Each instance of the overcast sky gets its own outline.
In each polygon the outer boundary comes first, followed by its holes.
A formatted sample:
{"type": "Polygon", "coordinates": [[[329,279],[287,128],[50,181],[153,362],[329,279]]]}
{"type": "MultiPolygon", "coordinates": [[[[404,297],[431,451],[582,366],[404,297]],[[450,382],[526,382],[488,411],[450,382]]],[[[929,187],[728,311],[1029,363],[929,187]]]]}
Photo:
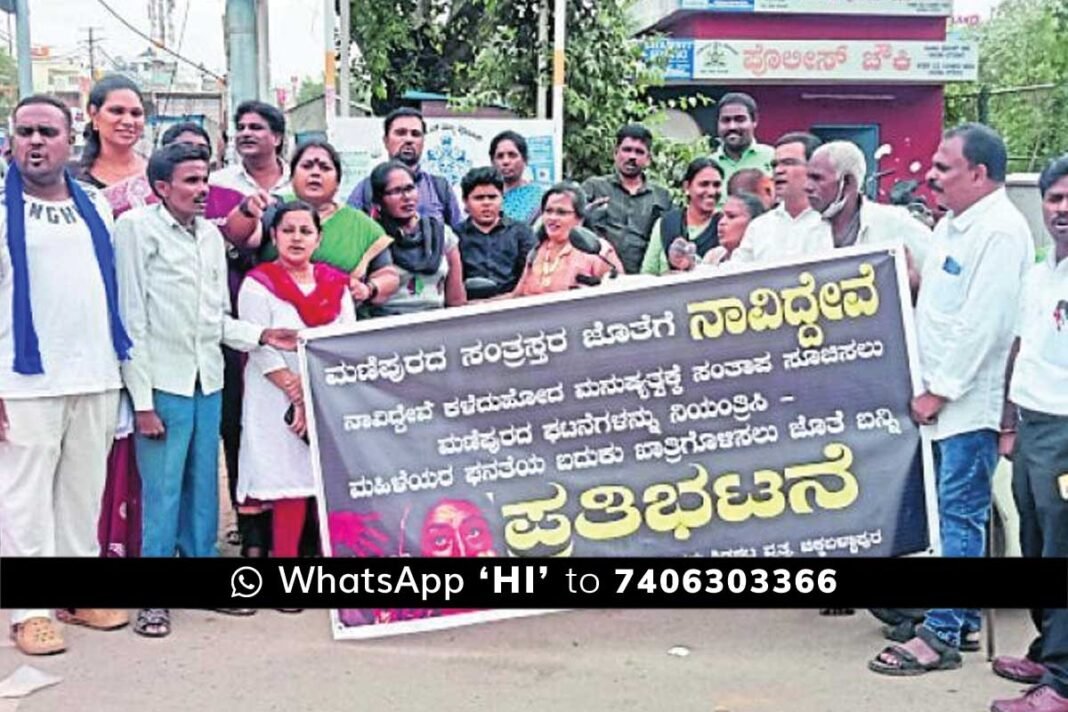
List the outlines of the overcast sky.
{"type": "MultiPolygon", "coordinates": [[[[54,55],[83,51],[88,27],[93,26],[102,39],[100,47],[107,55],[129,57],[144,50],[146,43],[112,16],[98,0],[29,0],[32,42],[36,45],[50,45],[54,55]]],[[[323,68],[323,18],[327,0],[269,0],[270,26],[271,82],[273,86],[288,85],[290,77],[320,76],[323,68]]],[[[180,37],[184,19],[186,26],[184,37],[171,46],[183,55],[221,74],[225,68],[223,41],[223,14],[226,0],[176,0],[172,21],[180,37]]],[[[145,32],[149,31],[148,0],[104,0],[131,24],[145,32]]],[[[956,14],[987,14],[999,0],[955,0],[956,14]]],[[[5,37],[7,28],[0,25],[5,37]]]]}

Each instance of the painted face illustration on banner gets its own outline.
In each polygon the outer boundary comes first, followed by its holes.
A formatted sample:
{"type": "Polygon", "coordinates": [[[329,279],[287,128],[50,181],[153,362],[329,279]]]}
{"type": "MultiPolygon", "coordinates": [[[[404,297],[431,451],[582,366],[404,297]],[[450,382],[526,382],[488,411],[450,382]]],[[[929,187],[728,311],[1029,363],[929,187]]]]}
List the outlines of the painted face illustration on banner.
{"type": "Polygon", "coordinates": [[[423,522],[420,535],[421,555],[427,557],[488,557],[497,556],[492,534],[488,522],[479,507],[468,500],[444,499],[436,503],[428,512],[423,522]]]}

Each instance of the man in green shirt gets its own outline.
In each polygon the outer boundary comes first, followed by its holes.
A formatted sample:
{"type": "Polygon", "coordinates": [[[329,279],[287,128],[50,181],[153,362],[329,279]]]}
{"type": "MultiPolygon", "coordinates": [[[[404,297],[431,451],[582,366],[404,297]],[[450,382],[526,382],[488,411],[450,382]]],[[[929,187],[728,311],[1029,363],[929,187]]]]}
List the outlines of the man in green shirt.
{"type": "Polygon", "coordinates": [[[589,200],[587,225],[611,243],[618,254],[626,273],[631,274],[639,272],[649,239],[651,228],[663,212],[671,208],[670,194],[666,188],[648,181],[644,173],[651,161],[652,133],[641,124],[627,124],[617,132],[614,160],[615,172],[609,175],[588,178],[582,186],[589,200]]]}
{"type": "Polygon", "coordinates": [[[748,168],[756,168],[768,175],[772,174],[771,163],[774,156],[774,149],[770,146],[758,143],[755,139],[755,131],[758,124],[758,110],[756,102],[750,95],[739,92],[732,92],[724,95],[718,103],[717,130],[720,146],[712,157],[723,170],[725,185],[736,171],[748,168]]]}

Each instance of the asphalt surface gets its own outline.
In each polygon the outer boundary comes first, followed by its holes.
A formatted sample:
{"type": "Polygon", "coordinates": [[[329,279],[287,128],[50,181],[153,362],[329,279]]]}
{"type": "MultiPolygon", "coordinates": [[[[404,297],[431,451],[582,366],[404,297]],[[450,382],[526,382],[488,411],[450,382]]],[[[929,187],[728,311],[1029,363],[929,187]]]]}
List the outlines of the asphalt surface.
{"type": "MultiPolygon", "coordinates": [[[[26,658],[10,647],[0,648],[0,678],[25,662],[64,678],[60,684],[35,693],[18,703],[18,712],[73,711],[86,712],[251,710],[255,711],[444,710],[668,710],[674,712],[792,712],[884,711],[939,712],[988,709],[991,698],[1016,696],[1023,687],[993,676],[983,653],[965,654],[964,668],[907,679],[888,678],[868,672],[866,663],[883,645],[876,620],[865,614],[842,618],[823,618],[810,610],[574,611],[371,641],[332,641],[326,611],[287,614],[265,609],[253,617],[240,619],[205,611],[175,611],[172,636],[158,641],[141,638],[128,629],[106,633],[66,627],[68,653],[50,658],[26,658]],[[684,658],[667,653],[677,645],[690,649],[684,658]]],[[[1031,632],[1024,611],[1001,611],[997,616],[998,652],[1022,652],[1031,632]]]]}

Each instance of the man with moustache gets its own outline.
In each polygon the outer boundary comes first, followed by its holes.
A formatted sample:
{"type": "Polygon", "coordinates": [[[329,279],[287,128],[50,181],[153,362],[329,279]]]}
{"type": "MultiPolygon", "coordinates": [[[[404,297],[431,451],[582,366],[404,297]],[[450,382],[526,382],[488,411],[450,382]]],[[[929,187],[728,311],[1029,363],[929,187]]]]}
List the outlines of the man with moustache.
{"type": "Polygon", "coordinates": [[[808,161],[821,143],[820,139],[810,133],[793,132],[782,135],[774,145],[773,178],[777,207],[751,221],[740,244],[731,255],[727,264],[731,265],[760,263],[808,255],[829,249],[826,228],[819,213],[812,209],[805,190],[808,161]]]}
{"type": "MultiPolygon", "coordinates": [[[[1013,495],[1020,518],[1020,539],[1022,554],[1027,557],[1068,557],[1068,154],[1052,162],[1038,178],[1045,226],[1054,243],[1044,261],[1032,267],[1025,278],[1013,345],[1006,371],[1007,393],[1001,421],[999,452],[1013,461],[1013,495]]],[[[998,700],[990,707],[995,712],[1068,712],[1068,609],[1035,609],[1031,616],[1039,632],[1024,657],[1001,656],[995,659],[991,668],[1000,677],[1035,686],[1019,698],[998,700]]]]}
{"type": "MultiPolygon", "coordinates": [[[[931,249],[925,262],[915,314],[923,391],[911,401],[912,418],[927,428],[934,443],[942,555],[950,557],[982,557],[991,500],[991,479],[997,460],[1004,387],[1004,369],[1011,345],[1023,277],[1032,263],[1034,250],[1026,221],[1009,199],[1004,187],[1007,159],[1005,144],[997,132],[980,124],[964,124],[945,133],[926,177],[931,188],[951,211],[934,230],[931,249]]],[[[977,634],[981,621],[978,609],[931,609],[908,642],[888,646],[868,663],[872,671],[897,677],[960,667],[962,641],[977,634]]]]}
{"type": "MultiPolygon", "coordinates": [[[[131,341],[120,318],[111,237],[111,207],[97,190],[77,184],[66,170],[73,141],[70,110],[55,98],[36,94],[20,101],[12,113],[12,162],[8,170],[0,214],[0,556],[100,556],[96,533],[106,476],[106,464],[116,425],[121,384],[119,361],[130,353],[131,341]]],[[[31,656],[61,653],[66,647],[47,610],[12,610],[11,635],[18,650],[31,656]]],[[[129,622],[125,611],[81,610],[60,613],[67,621],[102,629],[118,628],[129,622]]]]}
{"type": "Polygon", "coordinates": [[[219,223],[218,218],[226,217],[233,208],[240,206],[240,213],[247,220],[234,227],[235,238],[245,238],[256,225],[274,194],[287,192],[289,183],[288,167],[281,158],[284,149],[286,125],[284,114],[275,107],[260,101],[250,100],[240,103],[235,112],[235,147],[240,160],[234,164],[211,174],[210,183],[212,187],[207,218],[219,223]]]}
{"type": "Polygon", "coordinates": [[[771,174],[774,151],[772,147],[755,141],[755,132],[759,120],[757,103],[750,95],[740,92],[731,92],[724,95],[717,104],[717,135],[720,141],[719,149],[711,156],[723,170],[725,184],[729,182],[735,172],[745,169],[756,169],[767,175],[771,174]]]}
{"type": "Polygon", "coordinates": [[[469,292],[469,298],[481,299],[509,293],[514,289],[525,268],[527,257],[537,244],[530,226],[502,215],[504,179],[497,169],[490,167],[478,167],[468,172],[460,184],[468,217],[457,230],[465,280],[478,277],[490,280],[497,286],[492,290],[474,296],[469,292]]]}
{"type": "MultiPolygon", "coordinates": [[[[415,173],[418,193],[418,211],[421,216],[434,217],[456,230],[464,218],[456,197],[445,177],[431,174],[419,168],[423,153],[426,131],[426,124],[422,114],[411,107],[399,107],[385,116],[383,142],[389,159],[401,161],[415,173]]],[[[372,193],[369,177],[365,177],[355,187],[348,197],[348,204],[372,215],[372,193]]]]}
{"type": "Polygon", "coordinates": [[[652,134],[647,128],[639,124],[627,124],[617,131],[614,156],[615,172],[609,175],[588,178],[582,186],[589,200],[587,224],[613,245],[627,274],[639,273],[652,227],[659,217],[672,208],[669,190],[664,187],[648,181],[644,172],[651,162],[652,134]]]}
{"type": "Polygon", "coordinates": [[[931,240],[931,231],[901,207],[879,204],[866,198],[863,193],[867,167],[863,152],[853,143],[846,141],[832,141],[817,148],[808,163],[807,171],[806,192],[810,206],[822,216],[827,235],[823,249],[890,243],[904,243],[908,254],[910,283],[914,292],[919,288],[919,278],[931,240]]]}
{"type": "MultiPolygon", "coordinates": [[[[237,248],[245,246],[248,238],[260,229],[260,221],[268,207],[279,195],[289,191],[289,168],[280,157],[284,151],[286,124],[284,114],[277,108],[260,101],[248,100],[239,104],[234,114],[236,151],[240,161],[210,175],[210,188],[204,217],[218,226],[224,236],[237,248]]],[[[224,346],[225,366],[221,429],[231,502],[236,505],[236,491],[241,433],[244,361],[240,354],[224,346]]],[[[269,513],[251,514],[238,510],[237,522],[243,554],[265,554],[269,546],[269,513]]],[[[235,304],[239,285],[253,262],[247,253],[229,247],[227,251],[230,297],[235,304]]]]}
{"type": "MultiPolygon", "coordinates": [[[[232,318],[224,241],[217,227],[203,218],[208,192],[208,148],[190,143],[175,143],[157,150],[148,161],[147,177],[161,203],[124,214],[116,224],[115,237],[121,313],[134,345],[121,371],[134,406],[137,462],[142,477],[143,557],[215,557],[218,514],[218,448],[223,370],[222,343],[238,351],[250,351],[265,343],[283,350],[294,350],[297,336],[293,330],[267,329],[232,318]]],[[[169,613],[159,608],[140,611],[135,629],[144,635],[159,636],[170,633],[169,613]]]]}

